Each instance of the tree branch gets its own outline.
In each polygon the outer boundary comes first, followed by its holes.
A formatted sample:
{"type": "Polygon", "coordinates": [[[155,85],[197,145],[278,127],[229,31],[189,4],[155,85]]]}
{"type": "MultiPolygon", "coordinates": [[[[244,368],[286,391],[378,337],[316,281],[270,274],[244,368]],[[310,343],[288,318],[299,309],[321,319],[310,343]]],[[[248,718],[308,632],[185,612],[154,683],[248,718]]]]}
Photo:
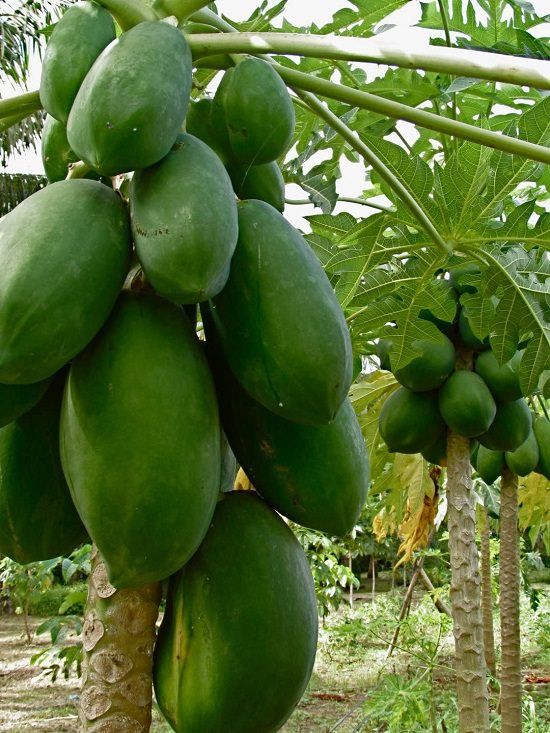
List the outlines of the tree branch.
{"type": "MultiPolygon", "coordinates": [[[[489,80],[550,90],[550,62],[508,55],[428,45],[419,49],[414,49],[413,45],[398,46],[382,42],[376,38],[359,38],[340,36],[270,32],[266,33],[233,33],[226,27],[224,37],[217,34],[196,34],[188,39],[193,54],[198,56],[216,53],[286,54],[347,61],[379,63],[411,69],[420,69],[459,76],[489,80]]],[[[199,12],[204,22],[212,22],[208,11],[200,11],[194,15],[199,19],[199,12]]]]}

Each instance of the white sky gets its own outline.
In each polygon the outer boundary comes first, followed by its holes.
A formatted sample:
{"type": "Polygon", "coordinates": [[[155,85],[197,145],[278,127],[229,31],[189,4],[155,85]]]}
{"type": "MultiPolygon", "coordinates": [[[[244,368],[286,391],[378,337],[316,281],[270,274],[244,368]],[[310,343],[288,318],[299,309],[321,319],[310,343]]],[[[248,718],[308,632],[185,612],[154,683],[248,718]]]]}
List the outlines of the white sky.
{"type": "MultiPolygon", "coordinates": [[[[313,22],[320,25],[329,21],[336,10],[346,7],[354,7],[345,0],[288,0],[285,11],[285,17],[295,25],[308,25],[313,22]]],[[[391,43],[422,46],[426,44],[428,32],[411,26],[418,20],[420,12],[420,0],[410,0],[404,7],[391,15],[390,20],[396,27],[384,33],[384,40],[391,43]]],[[[341,196],[359,196],[364,188],[364,165],[342,161],[343,178],[338,182],[338,191],[341,196]]],[[[220,12],[237,21],[247,18],[258,5],[258,0],[218,0],[217,5],[220,12]]],[[[8,165],[7,172],[44,173],[39,153],[30,150],[21,155],[13,156],[8,165]]],[[[285,213],[294,224],[302,228],[308,228],[302,217],[314,212],[314,206],[287,206],[285,213]]],[[[39,88],[40,64],[38,59],[33,59],[28,85],[29,90],[39,88]]],[[[346,210],[356,215],[365,215],[368,210],[364,207],[351,204],[339,204],[335,212],[346,210]]],[[[550,12],[550,0],[529,0],[539,13],[550,12]]],[[[305,198],[300,188],[291,184],[287,189],[288,198],[305,198]]],[[[7,85],[0,84],[0,97],[16,95],[20,91],[7,85]]],[[[385,67],[365,65],[372,74],[383,73],[385,67]]],[[[538,28],[535,35],[550,34],[550,26],[547,24],[538,28]]],[[[407,123],[402,123],[405,133],[413,127],[407,123]]],[[[275,4],[275,0],[270,0],[270,5],[275,4]]]]}

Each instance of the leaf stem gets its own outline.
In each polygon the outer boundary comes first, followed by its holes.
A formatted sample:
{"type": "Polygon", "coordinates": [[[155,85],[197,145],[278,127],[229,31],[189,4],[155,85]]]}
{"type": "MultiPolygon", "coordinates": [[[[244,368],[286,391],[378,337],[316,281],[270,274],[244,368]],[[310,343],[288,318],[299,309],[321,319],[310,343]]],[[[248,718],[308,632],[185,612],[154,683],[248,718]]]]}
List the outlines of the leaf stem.
{"type": "MultiPolygon", "coordinates": [[[[381,42],[377,37],[359,38],[344,36],[284,33],[276,32],[261,33],[257,32],[237,33],[233,27],[231,32],[228,24],[222,29],[227,32],[223,37],[216,34],[196,34],[187,39],[195,56],[226,52],[259,54],[286,54],[349,61],[378,63],[412,69],[420,69],[459,76],[491,80],[549,90],[550,86],[549,62],[515,56],[428,45],[416,51],[405,44],[401,46],[381,42]]],[[[212,23],[211,11],[202,10],[194,14],[197,20],[212,23]]],[[[115,0],[101,0],[104,4],[115,0]]]]}
{"type": "MultiPolygon", "coordinates": [[[[338,198],[338,202],[352,203],[362,205],[385,212],[393,213],[394,209],[392,207],[377,203],[357,197],[348,197],[342,196],[338,198]]],[[[293,199],[285,199],[285,203],[292,205],[303,205],[312,204],[312,200],[308,199],[295,200],[293,199]]]]}
{"type": "Polygon", "coordinates": [[[160,19],[155,11],[142,0],[98,0],[99,4],[106,8],[115,18],[124,32],[132,27],[144,21],[154,21],[160,19]]]}
{"type": "Polygon", "coordinates": [[[541,395],[537,395],[537,399],[546,419],[550,419],[550,416],[543,398],[541,395]]]}
{"type": "Polygon", "coordinates": [[[298,90],[296,92],[317,115],[323,119],[362,157],[399,196],[418,221],[422,229],[426,231],[435,244],[446,253],[450,253],[452,249],[448,243],[444,240],[426,213],[402,183],[383,162],[359,137],[354,131],[350,128],[324,104],[314,96],[305,92],[298,90]]]}
{"type": "Polygon", "coordinates": [[[42,108],[38,90],[37,91],[29,92],[13,97],[5,99],[0,99],[0,120],[13,117],[26,113],[27,116],[42,108]]]}
{"type": "Polygon", "coordinates": [[[11,127],[17,124],[33,114],[35,113],[22,112],[22,113],[12,115],[12,116],[0,119],[0,134],[4,133],[11,127]]]}
{"type": "Polygon", "coordinates": [[[209,4],[209,0],[157,0],[153,5],[154,8],[161,17],[171,16],[175,16],[180,22],[186,19],[209,4]]]}

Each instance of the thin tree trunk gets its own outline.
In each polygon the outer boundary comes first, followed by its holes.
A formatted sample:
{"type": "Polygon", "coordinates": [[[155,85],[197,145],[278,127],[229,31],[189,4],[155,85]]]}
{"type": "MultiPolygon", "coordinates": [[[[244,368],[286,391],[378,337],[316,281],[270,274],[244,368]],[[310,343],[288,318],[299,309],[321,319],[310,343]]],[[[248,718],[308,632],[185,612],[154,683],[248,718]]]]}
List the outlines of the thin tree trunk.
{"type": "MultiPolygon", "coordinates": [[[[353,608],[354,596],[354,591],[353,582],[354,581],[350,580],[349,593],[349,598],[350,608],[353,608]]],[[[352,571],[352,558],[350,554],[348,557],[348,567],[351,575],[352,571]]]]}
{"type": "Polygon", "coordinates": [[[424,555],[416,561],[414,571],[412,575],[410,583],[403,601],[396,628],[386,654],[386,659],[392,656],[399,637],[401,625],[408,613],[412,599],[414,588],[418,580],[421,568],[424,560],[424,555]]]}
{"type": "Polygon", "coordinates": [[[152,659],[156,630],[155,626],[161,595],[161,584],[157,583],[137,588],[117,591],[109,582],[102,558],[94,547],[82,638],[84,653],[84,670],[80,700],[80,733],[149,733],[151,722],[152,688],[152,659]]]}
{"type": "Polygon", "coordinates": [[[519,548],[518,525],[518,477],[507,469],[502,473],[500,512],[500,617],[501,631],[501,699],[502,733],[520,733],[522,729],[522,688],[519,615],[519,548]]]}
{"type": "Polygon", "coordinates": [[[479,518],[481,554],[481,578],[482,582],[481,586],[482,602],[484,649],[486,665],[494,678],[496,674],[495,651],[495,645],[493,621],[493,609],[492,586],[490,551],[490,532],[489,519],[486,507],[481,505],[478,516],[479,518]]]}
{"type": "Polygon", "coordinates": [[[457,690],[459,717],[459,733],[489,733],[489,707],[484,652],[479,567],[475,531],[475,502],[472,487],[469,440],[450,431],[447,448],[448,473],[447,486],[449,546],[451,567],[451,598],[455,644],[457,690]]]}
{"type": "Polygon", "coordinates": [[[376,581],[376,563],[374,555],[372,558],[372,563],[371,567],[372,571],[372,587],[371,591],[372,595],[372,603],[376,602],[375,601],[376,581]]]}
{"type": "Polygon", "coordinates": [[[434,604],[439,612],[451,617],[452,615],[451,609],[447,605],[447,604],[435,595],[436,590],[431,580],[427,574],[423,567],[420,570],[420,578],[425,587],[432,596],[434,604]]]}

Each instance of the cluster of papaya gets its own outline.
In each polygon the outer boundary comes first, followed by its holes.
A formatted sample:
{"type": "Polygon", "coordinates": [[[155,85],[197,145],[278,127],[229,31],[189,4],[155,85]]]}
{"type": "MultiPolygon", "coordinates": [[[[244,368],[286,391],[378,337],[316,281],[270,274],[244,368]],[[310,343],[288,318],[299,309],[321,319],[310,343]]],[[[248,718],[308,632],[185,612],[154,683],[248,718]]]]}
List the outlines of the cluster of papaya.
{"type": "Polygon", "coordinates": [[[438,338],[417,339],[412,345],[416,355],[404,367],[392,369],[392,336],[378,340],[376,348],[381,368],[392,371],[400,386],[385,401],[379,416],[379,432],[391,452],[420,453],[432,464],[446,465],[447,435],[448,430],[472,440],[472,464],[486,483],[493,483],[506,466],[520,477],[536,471],[550,478],[550,423],[544,416],[537,416],[529,409],[521,386],[520,366],[525,350],[519,347],[508,362],[500,364],[491,348],[488,336],[480,340],[475,334],[470,321],[467,307],[461,306],[461,295],[475,291],[467,276],[481,271],[472,264],[464,267],[456,266],[441,274],[440,284],[446,288],[446,295],[457,303],[453,322],[442,321],[428,310],[420,312],[421,318],[438,326],[438,338]],[[473,353],[473,368],[456,368],[458,349],[473,353]]]}
{"type": "Polygon", "coordinates": [[[317,615],[313,582],[305,554],[279,513],[306,526],[344,535],[355,524],[367,494],[369,466],[361,431],[347,395],[352,376],[352,350],[345,320],[325,273],[300,233],[281,216],[283,183],[276,160],[287,152],[294,130],[294,107],[283,82],[268,63],[250,57],[226,72],[213,101],[190,102],[193,63],[184,32],[168,21],[143,22],[118,36],[110,13],[90,1],[71,5],[53,31],[45,54],[40,94],[48,115],[42,153],[50,184],[21,203],[0,224],[0,551],[23,563],[67,553],[89,536],[103,555],[111,583],[121,589],[171,577],[166,613],[155,654],[156,693],[173,729],[186,733],[248,732],[271,733],[281,727],[301,697],[311,674],[316,649],[317,615]],[[237,466],[232,451],[258,492],[222,492],[233,487],[237,466]],[[64,179],[73,161],[84,161],[88,177],[64,179]],[[197,337],[198,302],[205,326],[206,344],[197,337]]]}

